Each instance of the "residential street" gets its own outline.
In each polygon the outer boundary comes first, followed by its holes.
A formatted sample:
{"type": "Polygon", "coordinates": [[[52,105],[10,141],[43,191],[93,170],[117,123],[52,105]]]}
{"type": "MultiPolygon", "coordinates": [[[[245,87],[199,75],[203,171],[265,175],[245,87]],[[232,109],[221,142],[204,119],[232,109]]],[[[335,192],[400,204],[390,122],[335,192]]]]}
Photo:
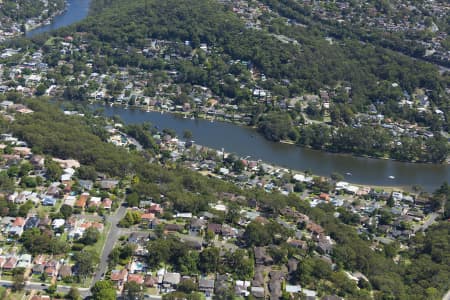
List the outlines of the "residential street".
{"type": "Polygon", "coordinates": [[[430,214],[429,218],[425,221],[423,225],[419,225],[414,228],[414,232],[417,232],[421,230],[424,231],[430,226],[433,224],[438,215],[437,213],[433,213],[431,214],[430,214]]]}
{"type": "Polygon", "coordinates": [[[102,275],[106,272],[108,264],[108,258],[109,254],[113,248],[118,239],[120,235],[120,230],[117,226],[118,222],[125,216],[127,209],[128,208],[124,206],[120,206],[117,211],[116,214],[112,215],[107,218],[107,222],[110,222],[111,224],[110,230],[107,236],[105,244],[103,250],[101,254],[99,266],[94,278],[91,286],[95,284],[98,281],[102,279],[102,275]]]}
{"type": "MultiPolygon", "coordinates": [[[[32,282],[27,281],[24,289],[27,290],[34,290],[43,291],[48,288],[49,284],[45,284],[32,282]]],[[[69,292],[71,288],[70,286],[58,285],[57,287],[57,291],[65,294],[69,292]]],[[[78,289],[80,293],[83,298],[90,296],[90,289],[88,288],[78,288],[78,289]]],[[[0,285],[6,287],[11,287],[13,283],[12,281],[4,280],[0,280],[0,285]]]]}
{"type": "Polygon", "coordinates": [[[450,290],[448,290],[448,291],[444,296],[442,300],[450,300],[450,290]]]}

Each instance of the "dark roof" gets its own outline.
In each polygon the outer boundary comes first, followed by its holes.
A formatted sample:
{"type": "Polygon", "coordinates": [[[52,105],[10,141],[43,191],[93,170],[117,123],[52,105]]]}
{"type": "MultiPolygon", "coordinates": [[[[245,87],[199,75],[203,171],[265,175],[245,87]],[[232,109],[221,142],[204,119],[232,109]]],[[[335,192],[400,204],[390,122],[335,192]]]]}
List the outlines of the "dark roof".
{"type": "Polygon", "coordinates": [[[71,266],[67,265],[63,265],[63,267],[62,265],[59,271],[59,276],[62,278],[69,276],[73,275],[72,274],[72,270],[71,266]]]}
{"type": "Polygon", "coordinates": [[[214,287],[215,280],[214,282],[214,280],[204,279],[200,279],[199,282],[199,288],[202,289],[213,289],[214,287]]]}
{"type": "Polygon", "coordinates": [[[35,217],[30,217],[27,221],[24,226],[24,230],[31,229],[29,228],[34,228],[38,226],[40,222],[40,219],[38,217],[34,216],[35,217]]]}

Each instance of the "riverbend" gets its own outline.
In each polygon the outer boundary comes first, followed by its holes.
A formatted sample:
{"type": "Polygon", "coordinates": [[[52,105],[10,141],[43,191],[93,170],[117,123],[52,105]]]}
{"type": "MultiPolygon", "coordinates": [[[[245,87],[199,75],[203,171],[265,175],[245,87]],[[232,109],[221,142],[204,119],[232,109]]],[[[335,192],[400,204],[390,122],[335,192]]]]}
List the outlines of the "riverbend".
{"type": "Polygon", "coordinates": [[[293,170],[307,170],[317,175],[328,176],[334,172],[345,175],[345,180],[357,184],[377,186],[407,187],[414,185],[421,185],[425,191],[433,191],[445,181],[450,181],[450,166],[446,165],[411,163],[351,156],[352,155],[328,153],[304,148],[293,145],[268,141],[253,128],[236,125],[232,123],[189,118],[169,113],[165,113],[113,106],[102,106],[97,104],[90,107],[103,109],[106,116],[119,116],[126,124],[148,122],[161,129],[166,128],[174,129],[180,137],[185,130],[190,130],[196,143],[208,147],[236,154],[243,157],[248,156],[252,159],[259,160],[293,170]]]}

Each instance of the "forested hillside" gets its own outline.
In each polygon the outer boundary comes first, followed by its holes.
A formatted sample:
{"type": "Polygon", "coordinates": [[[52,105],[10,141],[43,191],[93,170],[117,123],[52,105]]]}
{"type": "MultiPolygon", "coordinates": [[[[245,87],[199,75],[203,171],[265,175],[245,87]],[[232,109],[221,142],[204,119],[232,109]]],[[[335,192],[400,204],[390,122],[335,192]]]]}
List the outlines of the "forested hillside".
{"type": "MultiPolygon", "coordinates": [[[[278,83],[283,79],[289,80],[288,88],[291,96],[306,91],[315,92],[325,85],[334,85],[347,82],[352,88],[352,98],[354,107],[368,102],[390,97],[389,91],[379,87],[379,81],[397,82],[407,90],[411,92],[418,87],[434,90],[437,96],[443,89],[445,84],[435,68],[430,65],[414,60],[388,50],[359,42],[348,40],[341,44],[331,45],[321,37],[321,33],[306,28],[296,33],[296,38],[300,41],[300,45],[282,43],[265,32],[247,29],[239,19],[224,6],[214,1],[203,0],[199,1],[163,1],[153,0],[139,1],[104,1],[112,7],[105,9],[98,15],[89,19],[77,26],[77,30],[89,32],[95,35],[104,46],[103,50],[106,54],[111,48],[128,46],[140,48],[145,45],[145,39],[154,38],[193,42],[193,48],[202,43],[212,45],[235,59],[250,60],[263,72],[278,83]]],[[[130,63],[139,63],[136,56],[130,63]]]]}

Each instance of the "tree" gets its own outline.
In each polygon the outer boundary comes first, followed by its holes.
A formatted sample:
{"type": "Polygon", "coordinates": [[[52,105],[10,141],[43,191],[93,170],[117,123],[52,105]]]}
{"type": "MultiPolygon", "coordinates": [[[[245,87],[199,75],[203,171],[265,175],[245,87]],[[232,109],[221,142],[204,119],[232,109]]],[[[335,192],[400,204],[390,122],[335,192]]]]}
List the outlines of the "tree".
{"type": "Polygon", "coordinates": [[[78,271],[78,275],[82,278],[86,278],[88,276],[95,270],[95,266],[99,263],[99,257],[97,253],[93,250],[87,251],[88,250],[84,250],[79,252],[78,252],[74,255],[74,259],[76,263],[75,266],[78,271]]]}
{"type": "Polygon", "coordinates": [[[140,300],[144,299],[144,296],[142,286],[133,281],[131,282],[126,282],[124,286],[123,297],[124,300],[140,300]]]}
{"type": "Polygon", "coordinates": [[[191,131],[189,130],[185,130],[183,133],[183,137],[185,140],[189,140],[192,139],[193,135],[191,131]]]}
{"type": "Polygon", "coordinates": [[[51,159],[45,159],[45,166],[47,170],[47,172],[46,173],[48,178],[53,181],[58,181],[60,178],[62,174],[62,170],[60,166],[55,162],[51,159]]]}
{"type": "Polygon", "coordinates": [[[99,230],[93,227],[88,227],[83,234],[82,238],[79,241],[86,245],[91,245],[95,244],[98,240],[100,236],[100,234],[99,230]]]}
{"type": "Polygon", "coordinates": [[[60,209],[60,213],[63,215],[65,219],[67,219],[72,215],[73,209],[72,207],[66,204],[63,204],[60,209]]]}
{"type": "Polygon", "coordinates": [[[185,293],[189,294],[197,289],[197,286],[194,281],[190,279],[185,279],[187,280],[182,280],[178,286],[178,290],[185,293]]]}
{"type": "Polygon", "coordinates": [[[207,248],[203,250],[200,254],[199,265],[199,270],[203,272],[204,273],[209,273],[216,272],[218,266],[219,256],[219,249],[214,247],[210,248],[207,248]]]}
{"type": "Polygon", "coordinates": [[[37,86],[36,91],[36,96],[41,96],[45,94],[47,88],[46,87],[44,84],[41,84],[37,86]]]}
{"type": "Polygon", "coordinates": [[[68,293],[66,298],[70,299],[71,300],[81,300],[82,298],[78,289],[79,288],[73,287],[71,287],[68,293]]]}
{"type": "Polygon", "coordinates": [[[20,291],[24,289],[25,285],[25,279],[24,272],[25,270],[21,268],[22,269],[15,269],[13,272],[13,284],[12,286],[14,291],[20,291]]]}
{"type": "Polygon", "coordinates": [[[93,300],[114,300],[117,298],[116,294],[116,290],[113,283],[111,281],[105,280],[101,280],[97,282],[96,282],[92,288],[91,287],[92,296],[93,300]]]}
{"type": "Polygon", "coordinates": [[[282,139],[286,139],[288,134],[292,128],[292,121],[289,115],[281,113],[271,113],[264,116],[258,125],[259,130],[260,130],[268,140],[278,141],[282,139]]]}
{"type": "Polygon", "coordinates": [[[78,178],[88,180],[96,180],[97,176],[97,173],[94,167],[82,165],[77,170],[77,174],[78,178]]]}
{"type": "Polygon", "coordinates": [[[56,293],[57,289],[57,285],[55,284],[51,284],[46,290],[48,294],[52,295],[56,293]]]}
{"type": "Polygon", "coordinates": [[[138,193],[134,192],[128,195],[127,194],[126,200],[128,204],[129,207],[138,207],[139,205],[139,197],[138,193]]]}
{"type": "Polygon", "coordinates": [[[243,238],[245,242],[248,246],[263,246],[267,245],[271,242],[271,238],[270,234],[268,230],[265,226],[258,222],[254,221],[247,225],[247,226],[244,233],[243,238]]]}
{"type": "Polygon", "coordinates": [[[129,209],[126,214],[122,220],[120,220],[118,225],[121,227],[129,227],[136,224],[140,223],[141,219],[141,216],[139,212],[135,211],[130,211],[129,209]]]}

